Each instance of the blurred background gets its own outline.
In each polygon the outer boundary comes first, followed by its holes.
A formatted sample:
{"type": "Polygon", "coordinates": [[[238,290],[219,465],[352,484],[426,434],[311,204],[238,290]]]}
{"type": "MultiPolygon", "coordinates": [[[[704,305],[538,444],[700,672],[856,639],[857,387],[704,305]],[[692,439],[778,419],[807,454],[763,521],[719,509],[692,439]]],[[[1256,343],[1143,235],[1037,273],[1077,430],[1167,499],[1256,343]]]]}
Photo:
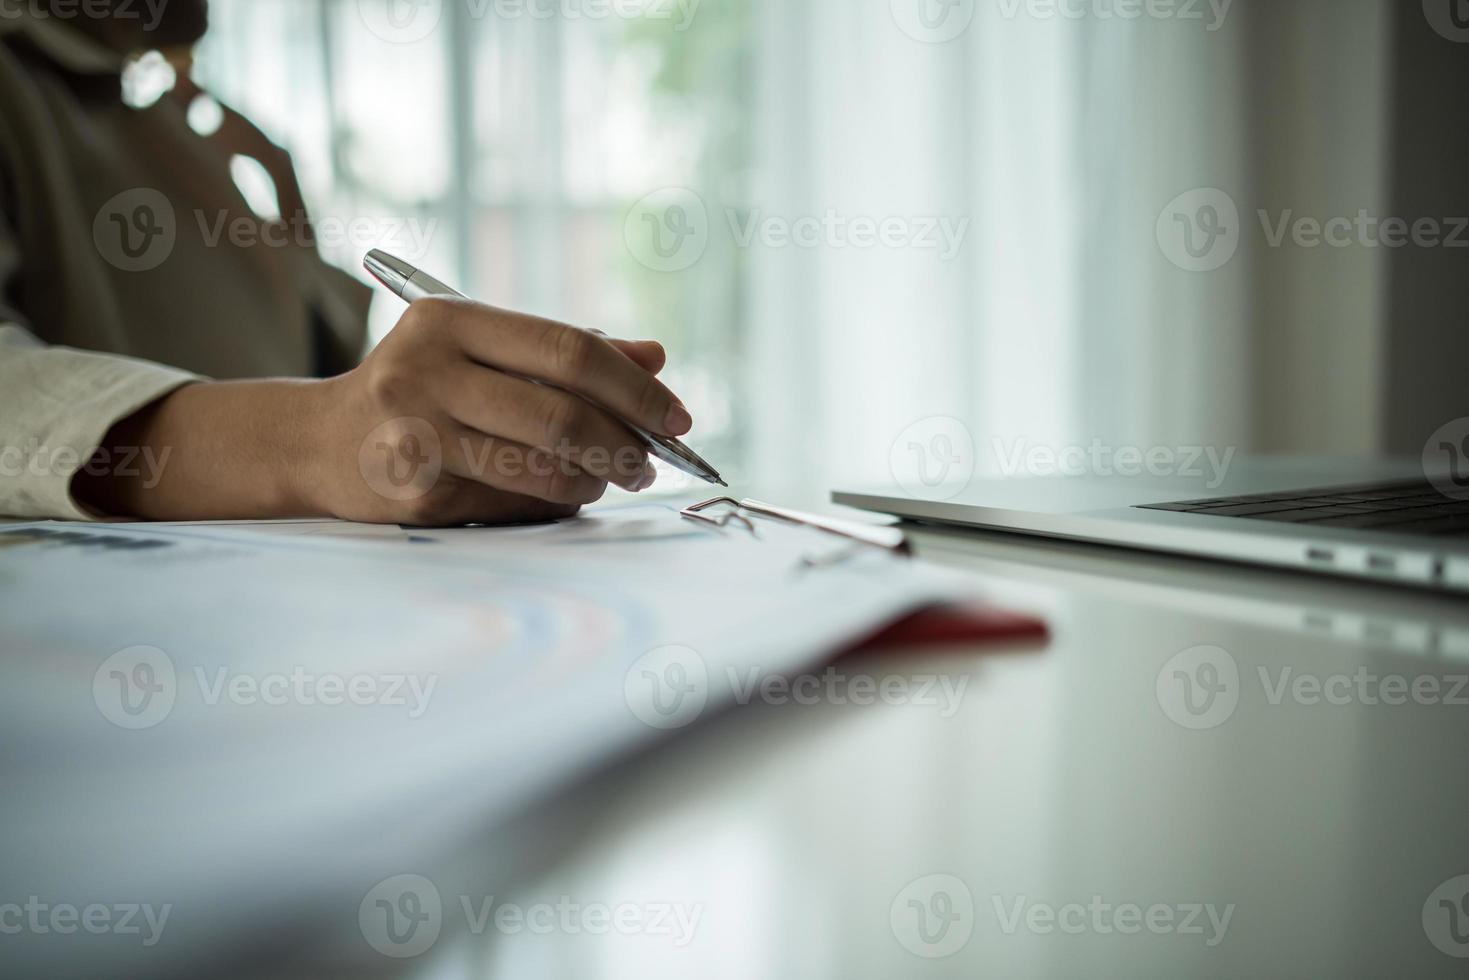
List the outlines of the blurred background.
{"type": "MultiPolygon", "coordinates": [[[[740,485],[809,502],[833,485],[887,481],[894,445],[928,418],[955,417],[972,433],[979,470],[996,473],[1013,446],[1203,446],[1253,451],[1418,454],[1430,432],[1469,410],[1463,378],[1469,233],[1451,220],[1469,213],[1469,145],[1458,104],[1469,87],[1469,11],[1457,0],[618,0],[213,0],[213,29],[199,53],[196,78],[292,152],[314,220],[349,221],[482,300],[669,345],[672,381],[699,420],[692,442],[740,485]],[[1372,229],[1390,218],[1439,222],[1439,242],[1385,247],[1372,229]],[[1324,242],[1320,227],[1337,217],[1353,225],[1324,242]]],[[[357,272],[364,243],[346,235],[323,244],[329,260],[357,272]]],[[[381,338],[402,310],[384,298],[374,308],[374,337],[381,338]]],[[[268,212],[268,186],[251,195],[268,212]]]]}

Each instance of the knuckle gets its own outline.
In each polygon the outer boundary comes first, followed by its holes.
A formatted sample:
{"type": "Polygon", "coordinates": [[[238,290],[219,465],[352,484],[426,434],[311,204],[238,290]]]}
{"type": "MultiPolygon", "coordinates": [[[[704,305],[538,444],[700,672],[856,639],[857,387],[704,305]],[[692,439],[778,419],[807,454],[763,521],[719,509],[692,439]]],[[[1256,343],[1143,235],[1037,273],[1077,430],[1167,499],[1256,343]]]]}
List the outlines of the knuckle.
{"type": "Polygon", "coordinates": [[[573,328],[558,325],[549,329],[547,336],[548,353],[551,364],[565,377],[578,378],[589,365],[593,352],[594,339],[584,332],[573,328]]]}
{"type": "Polygon", "coordinates": [[[401,516],[404,523],[410,526],[426,527],[434,525],[442,521],[442,507],[439,501],[435,499],[434,495],[430,494],[401,503],[401,516]]]}
{"type": "Polygon", "coordinates": [[[368,378],[368,395],[374,402],[380,405],[390,407],[402,405],[412,389],[411,381],[408,374],[398,362],[391,360],[377,365],[368,378]]]}
{"type": "Polygon", "coordinates": [[[563,468],[557,468],[547,479],[544,486],[543,499],[556,504],[571,505],[585,502],[585,489],[576,475],[570,473],[563,468]]]}
{"type": "Polygon", "coordinates": [[[549,399],[545,410],[544,427],[547,447],[553,449],[563,441],[575,442],[578,435],[585,430],[589,410],[585,403],[569,395],[559,394],[549,399]]]}
{"type": "Polygon", "coordinates": [[[668,412],[670,405],[669,401],[660,387],[656,383],[648,382],[642,384],[637,397],[637,409],[644,418],[662,420],[668,412]]]}
{"type": "Polygon", "coordinates": [[[404,322],[409,323],[417,330],[436,329],[450,322],[457,313],[457,306],[452,302],[442,298],[431,297],[418,300],[412,304],[404,315],[404,322]]]}

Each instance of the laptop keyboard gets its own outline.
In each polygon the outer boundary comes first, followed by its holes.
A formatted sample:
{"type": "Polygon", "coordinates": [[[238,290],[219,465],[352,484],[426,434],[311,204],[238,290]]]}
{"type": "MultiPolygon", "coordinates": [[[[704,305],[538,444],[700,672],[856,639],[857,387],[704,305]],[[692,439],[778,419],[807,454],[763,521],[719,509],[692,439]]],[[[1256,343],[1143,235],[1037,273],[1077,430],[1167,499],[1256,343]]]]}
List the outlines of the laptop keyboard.
{"type": "Polygon", "coordinates": [[[1442,537],[1469,536],[1469,499],[1457,500],[1444,495],[1425,481],[1372,486],[1235,497],[1153,505],[1141,509],[1195,514],[1302,525],[1442,537]]]}

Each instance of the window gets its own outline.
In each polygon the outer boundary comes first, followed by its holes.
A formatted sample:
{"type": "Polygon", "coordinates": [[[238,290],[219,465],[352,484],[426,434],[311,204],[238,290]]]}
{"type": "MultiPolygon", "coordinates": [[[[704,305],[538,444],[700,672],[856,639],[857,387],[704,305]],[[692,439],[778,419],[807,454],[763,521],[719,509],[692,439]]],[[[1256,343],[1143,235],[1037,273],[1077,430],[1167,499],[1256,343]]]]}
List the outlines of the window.
{"type": "MultiPolygon", "coordinates": [[[[647,4],[638,17],[617,16],[623,6],[564,0],[518,3],[381,0],[213,0],[211,33],[200,49],[196,76],[209,91],[250,116],[293,155],[326,259],[359,274],[365,249],[378,246],[430,269],[477,299],[625,336],[660,340],[673,355],[668,379],[699,415],[699,448],[724,458],[737,457],[742,436],[735,425],[738,376],[733,370],[741,342],[738,254],[716,243],[675,276],[650,257],[636,237],[660,230],[643,226],[636,202],[680,188],[717,187],[738,201],[747,159],[744,86],[748,5],[705,3],[689,21],[676,4],[647,4]]],[[[386,298],[374,304],[373,339],[388,332],[402,310],[386,298]]]]}

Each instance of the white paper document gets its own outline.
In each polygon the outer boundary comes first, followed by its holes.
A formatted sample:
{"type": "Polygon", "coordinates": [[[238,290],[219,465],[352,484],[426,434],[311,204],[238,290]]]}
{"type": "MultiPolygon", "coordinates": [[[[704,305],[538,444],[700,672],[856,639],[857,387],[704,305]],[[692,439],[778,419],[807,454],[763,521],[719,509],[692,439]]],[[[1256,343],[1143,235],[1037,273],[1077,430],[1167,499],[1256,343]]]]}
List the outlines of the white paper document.
{"type": "Polygon", "coordinates": [[[12,953],[58,977],[105,967],[109,975],[187,955],[262,914],[325,915],[323,893],[353,894],[387,875],[438,861],[484,822],[627,751],[674,734],[728,706],[751,674],[787,675],[808,669],[909,610],[968,595],[963,582],[875,550],[818,570],[802,563],[843,547],[827,535],[772,522],[716,529],[655,505],[599,512],[576,521],[541,527],[350,534],[290,526],[33,524],[0,527],[0,595],[5,683],[0,686],[0,725],[6,757],[0,819],[5,846],[0,878],[16,894],[64,893],[82,880],[95,892],[172,903],[172,947],[131,950],[107,936],[60,944],[40,935],[9,944],[12,953]]]}

